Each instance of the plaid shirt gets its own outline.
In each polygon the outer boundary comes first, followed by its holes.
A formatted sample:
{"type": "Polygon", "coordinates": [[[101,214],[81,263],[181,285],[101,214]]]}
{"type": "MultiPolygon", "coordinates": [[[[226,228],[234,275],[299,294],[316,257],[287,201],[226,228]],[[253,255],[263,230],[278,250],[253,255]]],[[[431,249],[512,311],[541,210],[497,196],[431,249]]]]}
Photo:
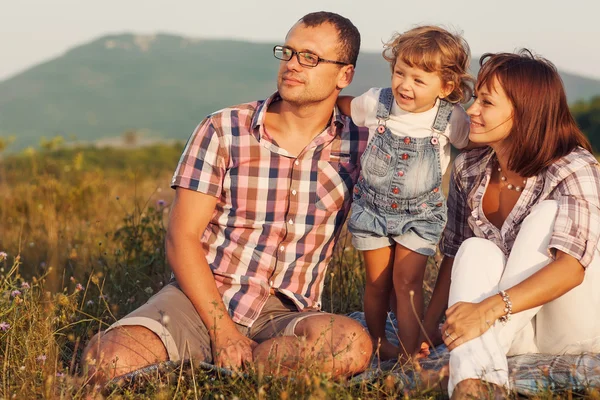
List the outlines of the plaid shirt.
{"type": "Polygon", "coordinates": [[[201,241],[208,262],[214,275],[218,289],[233,320],[242,325],[251,326],[258,316],[268,297],[272,288],[293,300],[300,310],[321,308],[321,298],[327,264],[350,208],[353,187],[358,178],[360,157],[367,144],[368,130],[357,127],[335,109],[329,126],[320,134],[295,158],[277,145],[265,130],[264,123],[268,105],[281,99],[277,94],[266,100],[249,103],[218,111],[200,123],[187,143],[172,180],[172,187],[181,187],[218,197],[216,209],[201,241]]]}
{"type": "Polygon", "coordinates": [[[482,209],[482,200],[495,163],[495,152],[487,147],[461,153],[456,159],[452,173],[448,199],[448,222],[440,245],[442,253],[453,258],[464,240],[474,236],[491,240],[508,256],[519,231],[521,223],[533,206],[544,200],[556,200],[558,204],[558,212],[549,245],[549,255],[554,256],[552,249],[560,250],[576,258],[585,268],[589,265],[596,251],[600,235],[600,171],[597,160],[587,151],[579,147],[550,166],[538,175],[527,179],[526,185],[513,209],[500,230],[488,221],[482,209]]]}

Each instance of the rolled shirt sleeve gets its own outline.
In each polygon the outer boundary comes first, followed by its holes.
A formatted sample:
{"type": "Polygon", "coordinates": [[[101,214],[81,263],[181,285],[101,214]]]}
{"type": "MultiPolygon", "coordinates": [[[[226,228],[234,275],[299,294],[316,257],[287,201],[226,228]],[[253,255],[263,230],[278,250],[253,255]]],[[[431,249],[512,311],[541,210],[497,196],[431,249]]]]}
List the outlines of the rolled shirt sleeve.
{"type": "Polygon", "coordinates": [[[219,196],[222,190],[222,184],[226,172],[229,156],[227,149],[221,130],[216,128],[214,120],[210,117],[200,123],[189,138],[178,164],[171,182],[173,188],[180,187],[204,193],[215,197],[219,196]]]}
{"type": "Polygon", "coordinates": [[[551,255],[555,257],[555,250],[559,250],[576,258],[586,268],[592,260],[596,252],[600,235],[600,171],[597,165],[589,165],[576,171],[564,179],[556,188],[556,199],[558,203],[558,209],[554,227],[548,248],[551,255]]]}

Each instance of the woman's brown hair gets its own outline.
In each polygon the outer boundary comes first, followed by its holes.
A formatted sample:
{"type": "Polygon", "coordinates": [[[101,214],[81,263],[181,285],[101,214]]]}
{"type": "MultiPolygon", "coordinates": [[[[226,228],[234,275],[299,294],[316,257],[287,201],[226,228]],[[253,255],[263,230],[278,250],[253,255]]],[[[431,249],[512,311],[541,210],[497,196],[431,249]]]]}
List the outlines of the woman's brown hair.
{"type": "Polygon", "coordinates": [[[452,103],[467,103],[472,97],[474,78],[469,74],[470,58],[470,49],[467,43],[460,35],[451,33],[441,27],[433,26],[420,26],[403,33],[397,33],[384,45],[383,56],[390,64],[393,74],[396,61],[398,57],[410,67],[416,67],[428,72],[437,72],[445,86],[450,81],[453,85],[453,91],[445,98],[452,103]]]}
{"type": "Polygon", "coordinates": [[[592,151],[590,143],[578,127],[569,109],[563,84],[556,67],[548,60],[534,55],[526,48],[516,54],[510,53],[484,54],[480,59],[481,68],[479,72],[476,89],[484,87],[491,91],[495,79],[501,85],[513,107],[513,120],[507,150],[509,155],[508,168],[522,176],[527,177],[537,175],[544,169],[579,146],[592,151]]]}

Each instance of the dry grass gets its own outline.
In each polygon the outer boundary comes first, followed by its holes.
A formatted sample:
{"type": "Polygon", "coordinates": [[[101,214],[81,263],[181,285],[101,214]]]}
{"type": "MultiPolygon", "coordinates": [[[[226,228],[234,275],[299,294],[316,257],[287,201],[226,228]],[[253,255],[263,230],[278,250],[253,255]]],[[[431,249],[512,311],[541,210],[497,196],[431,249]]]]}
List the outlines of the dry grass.
{"type": "MultiPolygon", "coordinates": [[[[0,398],[81,398],[100,395],[97,388],[85,384],[78,375],[81,350],[92,335],[139,305],[163,285],[170,273],[166,264],[163,244],[168,208],[173,195],[168,185],[181,148],[160,147],[142,151],[163,156],[146,157],[131,151],[108,153],[93,149],[73,149],[61,152],[37,154],[30,152],[0,161],[0,350],[0,398]]],[[[165,372],[123,388],[109,388],[102,394],[111,398],[204,398],[309,399],[392,398],[405,397],[434,398],[443,396],[439,392],[405,391],[391,375],[374,381],[355,383],[327,379],[315,371],[301,371],[286,380],[269,379],[256,370],[244,376],[224,376],[187,365],[170,372],[165,372]]],[[[332,261],[324,308],[328,311],[345,313],[361,309],[364,286],[364,274],[358,254],[349,244],[349,236],[343,235],[332,261]]],[[[434,263],[430,263],[425,290],[430,293],[436,272],[434,263]]]]}

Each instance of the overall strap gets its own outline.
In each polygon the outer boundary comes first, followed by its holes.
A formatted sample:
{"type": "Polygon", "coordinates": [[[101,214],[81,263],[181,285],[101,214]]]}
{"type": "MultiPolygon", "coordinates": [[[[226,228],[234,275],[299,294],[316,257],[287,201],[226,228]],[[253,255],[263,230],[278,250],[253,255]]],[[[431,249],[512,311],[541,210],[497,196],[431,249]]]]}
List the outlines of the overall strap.
{"type": "Polygon", "coordinates": [[[451,116],[454,106],[454,104],[444,99],[440,99],[440,104],[435,118],[431,129],[438,134],[446,132],[445,131],[451,116]]]}
{"type": "Polygon", "coordinates": [[[380,92],[378,105],[377,108],[377,114],[376,116],[378,120],[383,121],[387,120],[389,118],[394,100],[393,94],[391,88],[382,88],[380,92]]]}

